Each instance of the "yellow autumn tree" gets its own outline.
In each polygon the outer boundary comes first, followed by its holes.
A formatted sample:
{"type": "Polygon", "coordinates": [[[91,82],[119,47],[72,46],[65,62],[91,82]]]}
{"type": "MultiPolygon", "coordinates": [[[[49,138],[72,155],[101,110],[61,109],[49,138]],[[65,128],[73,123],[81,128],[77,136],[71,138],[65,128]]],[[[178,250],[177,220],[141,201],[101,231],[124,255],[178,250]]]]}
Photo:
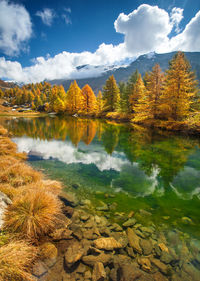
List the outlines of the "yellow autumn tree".
{"type": "Polygon", "coordinates": [[[191,69],[189,62],[187,61],[183,52],[178,52],[172,59],[169,64],[169,68],[166,73],[166,77],[164,85],[164,88],[162,96],[162,103],[160,107],[162,114],[165,119],[177,121],[181,121],[189,115],[193,97],[197,94],[197,83],[194,74],[191,69]]]}
{"type": "Polygon", "coordinates": [[[140,73],[133,88],[132,94],[130,95],[129,100],[130,106],[132,110],[135,114],[139,113],[141,110],[141,104],[142,102],[144,107],[145,92],[146,90],[144,83],[142,79],[141,75],[140,73]]]}
{"type": "Polygon", "coordinates": [[[120,93],[119,88],[114,77],[114,74],[107,79],[107,80],[103,90],[103,98],[105,102],[104,106],[104,110],[113,112],[114,111],[118,111],[120,106],[120,93]]]}
{"type": "Polygon", "coordinates": [[[77,83],[76,80],[73,82],[72,82],[67,92],[66,102],[66,106],[67,110],[70,114],[80,113],[83,109],[83,103],[84,101],[82,92],[77,83]]]}
{"type": "Polygon", "coordinates": [[[83,101],[83,105],[82,109],[83,113],[88,114],[93,114],[95,112],[96,106],[96,97],[91,87],[87,84],[82,88],[83,101]]]}
{"type": "Polygon", "coordinates": [[[102,93],[103,92],[99,91],[97,97],[97,99],[95,100],[97,100],[96,113],[99,114],[102,112],[103,108],[103,100],[102,93]]]}

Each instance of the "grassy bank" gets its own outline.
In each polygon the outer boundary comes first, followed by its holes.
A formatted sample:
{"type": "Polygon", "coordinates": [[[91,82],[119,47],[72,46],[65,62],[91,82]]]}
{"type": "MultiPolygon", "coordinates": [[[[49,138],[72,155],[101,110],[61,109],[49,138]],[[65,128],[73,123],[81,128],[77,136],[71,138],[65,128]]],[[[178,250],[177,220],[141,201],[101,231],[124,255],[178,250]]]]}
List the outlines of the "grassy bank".
{"type": "Polygon", "coordinates": [[[23,153],[18,153],[16,144],[11,141],[8,131],[0,125],[0,191],[2,196],[7,195],[8,206],[5,210],[3,217],[3,225],[0,229],[0,280],[4,281],[13,280],[34,280],[31,273],[31,269],[35,261],[44,254],[43,247],[44,243],[49,240],[49,234],[53,231],[60,220],[62,215],[61,207],[61,203],[58,196],[62,188],[61,183],[45,179],[43,175],[29,166],[24,161],[27,156],[23,153]]]}
{"type": "MultiPolygon", "coordinates": [[[[3,117],[11,116],[12,117],[36,117],[45,116],[48,114],[46,113],[41,113],[37,111],[23,112],[18,112],[17,110],[13,111],[12,108],[13,107],[6,107],[2,105],[5,100],[1,99],[0,100],[0,116],[3,117]]],[[[20,108],[19,109],[20,111],[20,108]]]]}

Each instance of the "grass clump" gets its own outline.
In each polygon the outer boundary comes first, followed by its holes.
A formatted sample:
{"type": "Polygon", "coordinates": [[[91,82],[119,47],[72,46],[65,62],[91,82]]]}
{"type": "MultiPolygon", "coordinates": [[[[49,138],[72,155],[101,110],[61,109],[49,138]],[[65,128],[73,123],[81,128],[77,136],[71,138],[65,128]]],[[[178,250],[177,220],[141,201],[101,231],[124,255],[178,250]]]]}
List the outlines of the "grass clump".
{"type": "Polygon", "coordinates": [[[41,174],[33,169],[31,167],[24,163],[17,161],[14,164],[14,165],[9,166],[9,161],[5,164],[4,162],[4,167],[0,172],[0,183],[7,183],[14,187],[19,187],[27,184],[34,183],[40,180],[41,178],[41,174]],[[8,165],[8,168],[5,167],[8,165]]]}
{"type": "Polygon", "coordinates": [[[7,128],[6,130],[3,126],[1,126],[0,124],[0,136],[7,136],[8,134],[7,128]]]}
{"type": "Polygon", "coordinates": [[[28,189],[32,189],[35,190],[37,188],[42,190],[45,191],[49,192],[55,195],[55,196],[59,195],[62,190],[62,184],[59,182],[55,180],[41,180],[37,182],[26,186],[24,188],[28,189]]]}
{"type": "Polygon", "coordinates": [[[18,153],[17,150],[17,145],[11,141],[12,140],[8,137],[4,137],[0,135],[0,156],[6,156],[4,155],[8,156],[9,155],[15,157],[19,159],[21,159],[25,160],[26,158],[26,154],[24,153],[18,153]]]}
{"type": "Polygon", "coordinates": [[[37,251],[35,247],[28,244],[24,241],[15,241],[0,247],[0,281],[24,281],[33,280],[32,276],[29,272],[29,270],[36,256],[37,251]]]}
{"type": "Polygon", "coordinates": [[[39,189],[34,190],[30,189],[24,193],[20,194],[14,199],[12,204],[8,208],[5,214],[4,227],[8,230],[17,234],[21,237],[31,239],[29,240],[35,241],[44,235],[50,232],[55,228],[57,220],[57,216],[61,213],[61,204],[59,200],[56,196],[49,192],[39,189]]]}
{"type": "Polygon", "coordinates": [[[17,195],[17,191],[18,191],[17,189],[8,184],[1,184],[0,182],[0,191],[7,195],[11,200],[17,195]]]}

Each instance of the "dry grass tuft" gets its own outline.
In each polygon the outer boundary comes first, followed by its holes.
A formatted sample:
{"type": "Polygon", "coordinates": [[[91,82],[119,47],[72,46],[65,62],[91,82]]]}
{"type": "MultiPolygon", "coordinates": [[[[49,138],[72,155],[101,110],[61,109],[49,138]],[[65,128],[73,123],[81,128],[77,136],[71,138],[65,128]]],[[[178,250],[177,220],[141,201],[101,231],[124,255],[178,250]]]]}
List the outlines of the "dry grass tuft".
{"type": "Polygon", "coordinates": [[[2,137],[0,134],[0,156],[12,156],[22,160],[26,160],[27,157],[25,153],[21,153],[17,152],[17,145],[11,141],[11,139],[7,137],[2,137]]]}
{"type": "Polygon", "coordinates": [[[14,199],[13,204],[9,206],[5,214],[5,220],[4,227],[10,231],[16,233],[21,237],[25,237],[33,241],[37,240],[42,236],[54,230],[56,225],[57,221],[56,217],[61,213],[61,204],[58,198],[56,198],[53,194],[40,189],[32,190],[26,190],[25,194],[20,194],[14,199]]]}
{"type": "Polygon", "coordinates": [[[12,154],[15,155],[17,149],[17,145],[11,141],[11,139],[7,137],[4,137],[0,136],[0,156],[4,155],[8,155],[12,154]]]}
{"type": "Polygon", "coordinates": [[[42,180],[40,183],[40,188],[41,188],[46,191],[50,192],[57,196],[58,195],[59,195],[62,190],[62,186],[61,182],[59,182],[55,180],[42,180]]]}
{"type": "Polygon", "coordinates": [[[11,200],[17,195],[18,191],[19,190],[15,188],[8,184],[1,184],[0,182],[0,191],[7,195],[11,200]]]}
{"type": "Polygon", "coordinates": [[[8,133],[7,129],[4,128],[4,127],[0,125],[0,136],[4,136],[8,135],[8,133]]]}
{"type": "Polygon", "coordinates": [[[36,256],[36,249],[35,247],[30,245],[23,241],[17,241],[15,242],[11,242],[8,244],[1,247],[0,248],[0,280],[3,281],[13,281],[32,280],[31,275],[28,271],[30,268],[36,256]]]}
{"type": "Polygon", "coordinates": [[[23,186],[19,188],[18,189],[21,194],[25,194],[27,191],[28,190],[32,190],[32,192],[33,192],[38,189],[44,191],[51,193],[56,196],[58,196],[62,190],[62,184],[60,182],[52,180],[42,180],[23,186]]]}
{"type": "Polygon", "coordinates": [[[36,171],[26,164],[19,161],[16,161],[14,165],[10,166],[9,165],[10,159],[8,159],[8,160],[4,167],[0,173],[0,183],[9,183],[11,186],[15,187],[19,187],[27,184],[34,183],[40,180],[42,176],[39,172],[36,171]],[[9,167],[5,169],[6,166],[8,166],[9,167]]]}

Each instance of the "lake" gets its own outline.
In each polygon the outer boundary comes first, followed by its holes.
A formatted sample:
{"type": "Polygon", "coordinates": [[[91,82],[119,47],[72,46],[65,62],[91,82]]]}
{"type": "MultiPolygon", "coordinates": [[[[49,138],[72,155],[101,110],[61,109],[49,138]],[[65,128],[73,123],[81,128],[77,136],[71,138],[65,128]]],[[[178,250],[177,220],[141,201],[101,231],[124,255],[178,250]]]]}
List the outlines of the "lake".
{"type": "Polygon", "coordinates": [[[75,118],[71,117],[54,117],[1,119],[1,124],[13,132],[13,140],[18,146],[19,151],[27,151],[29,163],[53,179],[61,180],[67,188],[75,193],[82,199],[90,200],[95,207],[111,206],[110,211],[105,215],[112,220],[119,218],[120,223],[120,215],[127,215],[134,210],[137,220],[147,225],[152,224],[157,228],[169,232],[178,232],[182,238],[199,243],[200,231],[200,139],[196,138],[158,131],[157,132],[137,126],[130,126],[126,124],[119,124],[108,121],[75,118]],[[146,212],[145,217],[141,214],[146,212]]]}

